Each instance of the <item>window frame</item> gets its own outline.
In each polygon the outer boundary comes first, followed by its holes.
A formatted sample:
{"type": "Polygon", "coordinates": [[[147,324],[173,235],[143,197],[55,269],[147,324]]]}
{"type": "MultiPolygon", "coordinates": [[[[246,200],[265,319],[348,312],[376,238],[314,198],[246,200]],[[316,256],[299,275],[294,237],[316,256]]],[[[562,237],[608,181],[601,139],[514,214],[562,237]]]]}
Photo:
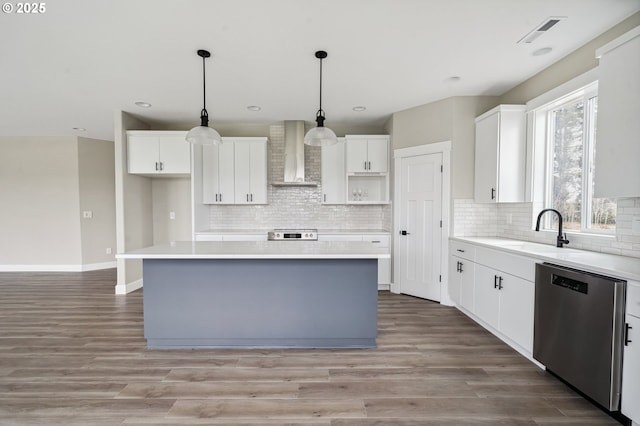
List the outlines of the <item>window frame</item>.
{"type": "MultiPolygon", "coordinates": [[[[530,198],[534,205],[532,221],[532,230],[539,211],[552,205],[551,199],[553,146],[548,142],[552,139],[554,130],[550,124],[550,117],[553,110],[565,105],[573,103],[580,99],[584,100],[585,110],[585,118],[583,122],[583,142],[582,183],[580,229],[565,231],[570,234],[610,237],[615,235],[615,228],[602,230],[591,227],[591,218],[593,194],[593,169],[594,159],[593,144],[596,143],[594,137],[597,132],[594,120],[596,111],[591,104],[591,99],[598,96],[597,70],[593,70],[527,103],[529,128],[528,133],[529,144],[528,151],[530,158],[527,175],[530,198]]],[[[551,226],[553,218],[546,214],[543,218],[543,226],[541,230],[556,232],[551,226]]]]}

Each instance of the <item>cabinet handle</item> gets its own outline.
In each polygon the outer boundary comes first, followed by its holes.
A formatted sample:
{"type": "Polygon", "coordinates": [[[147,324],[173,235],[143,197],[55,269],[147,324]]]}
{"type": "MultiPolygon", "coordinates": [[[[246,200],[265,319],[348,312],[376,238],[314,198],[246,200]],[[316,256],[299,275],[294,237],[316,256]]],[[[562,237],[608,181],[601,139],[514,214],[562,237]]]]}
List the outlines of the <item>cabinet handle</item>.
{"type": "Polygon", "coordinates": [[[158,171],[159,169],[159,163],[157,162],[155,162],[155,170],[158,171]]]}
{"type": "Polygon", "coordinates": [[[496,288],[499,290],[500,290],[504,287],[502,285],[503,277],[499,276],[494,276],[494,288],[496,288]]]}
{"type": "Polygon", "coordinates": [[[494,275],[494,288],[498,288],[498,283],[497,285],[498,277],[497,275],[494,275]]]}
{"type": "Polygon", "coordinates": [[[218,194],[215,194],[215,201],[218,202],[218,194]]]}
{"type": "Polygon", "coordinates": [[[495,198],[495,189],[493,188],[491,188],[491,199],[494,200],[495,198]]]}
{"type": "Polygon", "coordinates": [[[364,170],[367,170],[367,163],[365,160],[364,165],[364,170]]]}
{"type": "Polygon", "coordinates": [[[378,244],[382,242],[379,240],[372,240],[371,243],[378,243],[378,244]]]}
{"type": "Polygon", "coordinates": [[[630,342],[631,344],[632,342],[633,341],[629,339],[629,329],[630,331],[633,327],[628,323],[626,323],[625,326],[625,346],[628,346],[630,342]]]}
{"type": "Polygon", "coordinates": [[[368,169],[371,170],[371,163],[369,160],[368,165],[368,169]]]}
{"type": "Polygon", "coordinates": [[[246,194],[246,202],[249,202],[249,194],[246,194]]]}
{"type": "Polygon", "coordinates": [[[160,171],[163,171],[163,162],[158,163],[160,164],[160,171]]]}
{"type": "Polygon", "coordinates": [[[253,202],[253,194],[250,194],[250,201],[253,202]]]}
{"type": "Polygon", "coordinates": [[[326,202],[327,198],[326,194],[323,194],[323,202],[326,202]]]}
{"type": "Polygon", "coordinates": [[[460,272],[460,263],[461,262],[457,261],[456,270],[456,272],[460,272]]]}
{"type": "Polygon", "coordinates": [[[219,201],[222,202],[222,195],[220,192],[219,197],[219,201]]]}
{"type": "Polygon", "coordinates": [[[458,249],[456,250],[459,252],[464,253],[465,251],[466,250],[458,249]]]}

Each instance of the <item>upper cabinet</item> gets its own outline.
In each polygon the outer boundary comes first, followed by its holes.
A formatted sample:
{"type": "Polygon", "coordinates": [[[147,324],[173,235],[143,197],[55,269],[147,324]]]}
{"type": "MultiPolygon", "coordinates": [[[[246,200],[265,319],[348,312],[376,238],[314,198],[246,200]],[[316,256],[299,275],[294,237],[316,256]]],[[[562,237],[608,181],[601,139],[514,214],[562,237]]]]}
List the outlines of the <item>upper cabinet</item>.
{"type": "Polygon", "coordinates": [[[513,202],[525,202],[526,136],[526,120],[525,115],[526,105],[501,105],[476,118],[475,165],[475,202],[480,203],[513,202]]]}
{"type": "Polygon", "coordinates": [[[223,143],[217,146],[209,146],[203,147],[202,165],[202,186],[203,194],[202,203],[207,204],[267,204],[267,138],[261,137],[252,138],[223,138],[223,143]]]}
{"type": "Polygon", "coordinates": [[[630,31],[597,50],[595,55],[600,58],[599,67],[597,133],[594,180],[595,198],[640,197],[640,168],[637,163],[640,158],[640,77],[640,26],[630,31]]]}
{"type": "Polygon", "coordinates": [[[163,175],[189,175],[191,170],[191,156],[190,145],[184,140],[187,132],[181,131],[127,131],[127,146],[128,172],[133,174],[150,175],[158,176],[163,175]]]}
{"type": "Polygon", "coordinates": [[[338,143],[330,146],[323,146],[321,149],[321,170],[322,204],[346,204],[346,184],[345,161],[345,138],[338,138],[338,143]]]}
{"type": "Polygon", "coordinates": [[[352,173],[386,173],[388,169],[389,136],[385,135],[346,135],[346,158],[347,172],[352,173]]]}
{"type": "Polygon", "coordinates": [[[347,204],[389,204],[389,144],[389,135],[346,135],[346,192],[345,196],[347,204]]]}

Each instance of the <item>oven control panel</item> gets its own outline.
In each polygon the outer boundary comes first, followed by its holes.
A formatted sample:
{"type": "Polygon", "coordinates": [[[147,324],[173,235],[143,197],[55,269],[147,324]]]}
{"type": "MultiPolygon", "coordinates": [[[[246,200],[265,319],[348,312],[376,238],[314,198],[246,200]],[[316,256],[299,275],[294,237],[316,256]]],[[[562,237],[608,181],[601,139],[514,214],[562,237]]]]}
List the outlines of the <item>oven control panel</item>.
{"type": "Polygon", "coordinates": [[[317,229],[276,229],[268,232],[268,240],[274,241],[281,240],[300,240],[311,241],[318,239],[317,229]]]}

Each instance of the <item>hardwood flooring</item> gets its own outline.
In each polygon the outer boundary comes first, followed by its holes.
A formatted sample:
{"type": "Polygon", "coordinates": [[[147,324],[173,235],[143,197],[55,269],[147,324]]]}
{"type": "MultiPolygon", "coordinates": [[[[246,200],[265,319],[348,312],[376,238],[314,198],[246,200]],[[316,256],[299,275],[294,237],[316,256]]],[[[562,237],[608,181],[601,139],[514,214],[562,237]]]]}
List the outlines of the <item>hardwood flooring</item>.
{"type": "Polygon", "coordinates": [[[142,290],[125,296],[114,296],[115,270],[76,273],[0,273],[0,425],[180,425],[184,424],[341,426],[346,425],[597,425],[618,424],[549,374],[541,370],[455,309],[411,297],[381,292],[379,299],[379,333],[377,349],[355,350],[237,350],[147,350],[143,336],[142,290]]]}

